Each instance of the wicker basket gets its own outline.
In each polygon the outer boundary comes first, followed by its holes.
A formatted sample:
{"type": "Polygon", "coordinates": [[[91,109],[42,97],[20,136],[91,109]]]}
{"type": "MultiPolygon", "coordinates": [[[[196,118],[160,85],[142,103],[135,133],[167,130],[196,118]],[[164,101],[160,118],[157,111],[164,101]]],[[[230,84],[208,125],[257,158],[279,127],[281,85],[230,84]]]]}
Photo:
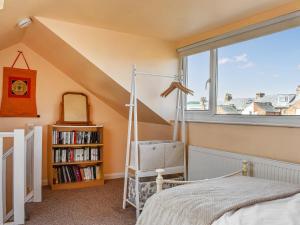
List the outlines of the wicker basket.
{"type": "MultiPolygon", "coordinates": [[[[138,183],[140,196],[139,194],[140,206],[142,209],[147,199],[156,193],[156,183],[155,181],[156,177],[143,177],[145,178],[140,178],[138,183]]],[[[131,203],[135,205],[135,195],[136,197],[135,188],[135,178],[133,177],[129,177],[128,184],[128,199],[131,203]]],[[[178,174],[174,175],[164,176],[166,179],[183,180],[184,180],[182,174],[178,174]]],[[[164,184],[162,189],[167,189],[178,185],[175,184],[164,184]]]]}

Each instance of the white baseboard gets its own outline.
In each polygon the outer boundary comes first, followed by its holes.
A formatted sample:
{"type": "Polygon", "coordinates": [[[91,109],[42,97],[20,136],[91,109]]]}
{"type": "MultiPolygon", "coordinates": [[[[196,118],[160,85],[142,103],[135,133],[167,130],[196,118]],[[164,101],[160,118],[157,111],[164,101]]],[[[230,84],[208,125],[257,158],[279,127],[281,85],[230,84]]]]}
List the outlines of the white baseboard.
{"type": "MultiPolygon", "coordinates": [[[[104,177],[105,180],[110,180],[115,179],[124,178],[124,172],[119,172],[121,173],[117,173],[105,174],[104,177]]],[[[42,182],[42,186],[46,186],[48,185],[48,181],[47,179],[43,179],[42,182]]]]}
{"type": "Polygon", "coordinates": [[[105,174],[104,177],[105,180],[109,180],[113,179],[124,178],[124,172],[119,172],[121,173],[117,173],[105,174]]]}

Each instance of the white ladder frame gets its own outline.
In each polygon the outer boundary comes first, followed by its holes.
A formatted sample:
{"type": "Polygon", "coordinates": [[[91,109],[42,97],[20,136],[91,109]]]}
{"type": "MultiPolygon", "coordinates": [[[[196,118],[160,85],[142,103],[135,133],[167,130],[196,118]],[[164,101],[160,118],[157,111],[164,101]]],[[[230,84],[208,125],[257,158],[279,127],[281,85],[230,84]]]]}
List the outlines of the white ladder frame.
{"type": "MultiPolygon", "coordinates": [[[[136,208],[136,217],[140,216],[140,210],[141,210],[139,197],[139,178],[143,176],[143,171],[140,171],[139,165],[138,136],[138,126],[137,103],[137,93],[136,76],[143,76],[162,77],[167,78],[176,79],[182,82],[182,75],[167,75],[146,73],[142,72],[138,72],[135,65],[132,67],[131,82],[130,103],[125,105],[129,107],[128,126],[128,130],[126,150],[125,174],[124,179],[123,205],[123,209],[125,209],[127,204],[128,203],[136,208]],[[127,199],[128,185],[129,169],[134,169],[135,177],[135,205],[127,199]],[[130,168],[130,152],[132,124],[132,115],[133,117],[133,134],[134,144],[135,158],[137,162],[135,168],[130,168]]],[[[180,115],[181,117],[181,138],[184,145],[184,166],[183,171],[185,180],[187,172],[186,169],[186,142],[185,107],[185,94],[178,90],[177,89],[176,110],[173,133],[173,141],[176,141],[178,138],[178,125],[180,115]]],[[[169,171],[181,171],[181,169],[171,167],[169,171]]],[[[144,174],[156,174],[154,169],[153,171],[148,171],[144,174]]],[[[182,65],[180,62],[180,74],[182,74],[182,65]]]]}

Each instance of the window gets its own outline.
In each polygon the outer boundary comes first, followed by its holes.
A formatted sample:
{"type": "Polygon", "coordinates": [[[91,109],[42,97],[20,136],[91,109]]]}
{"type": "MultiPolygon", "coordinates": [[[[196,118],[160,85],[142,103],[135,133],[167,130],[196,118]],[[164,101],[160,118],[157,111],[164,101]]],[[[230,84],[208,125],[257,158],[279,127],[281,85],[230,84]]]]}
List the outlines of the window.
{"type": "Polygon", "coordinates": [[[254,115],[271,115],[275,116],[288,115],[296,115],[296,110],[300,105],[296,108],[298,95],[298,85],[300,85],[300,49],[294,46],[299,45],[300,35],[300,28],[296,28],[284,31],[224,47],[218,49],[218,65],[217,114],[231,114],[254,115]]]}
{"type": "Polygon", "coordinates": [[[189,46],[180,52],[184,61],[184,68],[187,86],[194,91],[194,96],[187,96],[186,109],[187,120],[194,121],[249,124],[256,124],[300,126],[300,50],[299,46],[300,34],[300,13],[277,19],[273,23],[269,22],[232,34],[225,35],[223,39],[219,37],[189,46]],[[282,30],[283,26],[289,29],[282,30]]]}
{"type": "Polygon", "coordinates": [[[210,74],[209,70],[210,66],[210,55],[208,51],[201,53],[195,54],[187,57],[187,84],[188,88],[194,91],[194,95],[187,95],[187,110],[200,110],[204,111],[209,109],[209,90],[208,85],[210,74]]]}

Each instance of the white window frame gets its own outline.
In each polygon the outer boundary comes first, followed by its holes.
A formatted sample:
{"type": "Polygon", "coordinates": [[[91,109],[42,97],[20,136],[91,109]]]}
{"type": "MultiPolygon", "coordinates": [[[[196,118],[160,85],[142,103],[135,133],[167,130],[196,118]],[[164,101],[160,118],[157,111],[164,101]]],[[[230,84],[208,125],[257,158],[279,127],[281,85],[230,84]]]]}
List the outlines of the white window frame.
{"type": "MultiPolygon", "coordinates": [[[[213,49],[210,49],[210,69],[209,102],[209,109],[204,111],[198,110],[185,110],[185,120],[191,122],[214,123],[228,124],[251,125],[274,126],[295,127],[300,127],[300,116],[295,115],[289,116],[270,116],[248,115],[224,115],[216,114],[217,104],[217,84],[218,79],[217,77],[218,73],[217,56],[217,48],[213,49]]],[[[258,25],[250,26],[244,29],[234,32],[223,35],[222,36],[203,41],[190,46],[185,47],[182,49],[177,49],[180,55],[180,59],[183,63],[183,74],[185,77],[185,83],[187,80],[187,56],[205,51],[206,51],[205,46],[217,41],[233,36],[245,33],[256,29],[260,29],[266,27],[268,30],[268,26],[295,19],[300,19],[300,12],[296,12],[280,17],[276,18],[258,25]],[[204,48],[203,45],[205,50],[200,50],[204,48]]]]}

